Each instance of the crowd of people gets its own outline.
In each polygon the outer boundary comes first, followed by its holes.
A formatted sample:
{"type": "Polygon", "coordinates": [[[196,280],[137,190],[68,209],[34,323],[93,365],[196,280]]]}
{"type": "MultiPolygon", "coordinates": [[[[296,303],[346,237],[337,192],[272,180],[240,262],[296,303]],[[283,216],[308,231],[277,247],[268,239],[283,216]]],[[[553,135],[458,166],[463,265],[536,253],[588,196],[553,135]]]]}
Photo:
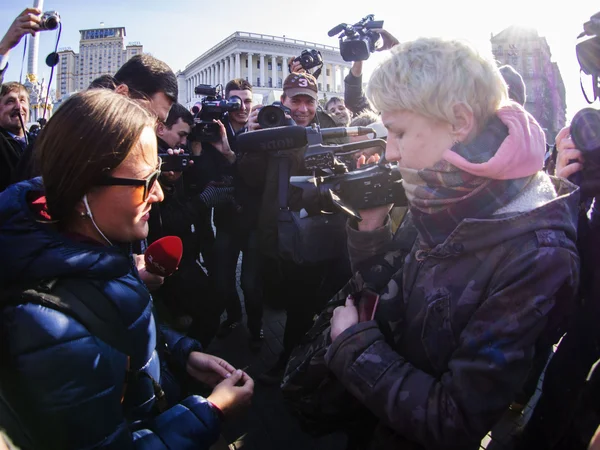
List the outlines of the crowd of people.
{"type": "MultiPolygon", "coordinates": [[[[18,16],[0,43],[0,334],[0,443],[25,449],[141,448],[208,449],[218,440],[222,421],[251,404],[255,381],[242,370],[205,351],[212,340],[224,338],[244,324],[235,271],[241,254],[240,282],[245,310],[249,352],[259,352],[264,341],[262,318],[265,305],[282,307],[286,313],[283,349],[274,366],[256,378],[259,383],[281,385],[295,350],[306,344],[317,315],[333,304],[322,337],[324,367],[373,420],[350,439],[349,449],[474,449],[509,408],[520,410],[531,399],[550,354],[540,399],[527,426],[517,436],[515,446],[524,449],[586,449],[600,420],[600,387],[595,363],[600,359],[598,328],[600,283],[598,208],[599,164],[576,148],[565,127],[550,146],[537,120],[524,109],[526,93],[522,77],[510,66],[498,67],[492,56],[458,40],[423,38],[401,43],[383,29],[381,51],[390,53],[372,74],[364,93],[361,61],[355,61],[345,80],[344,98],[333,97],[321,105],[317,79],[293,59],[280,101],[289,124],[305,127],[373,127],[387,147],[367,147],[342,160],[349,171],[380,163],[397,163],[408,205],[377,205],[343,220],[335,232],[346,244],[337,253],[323,248],[310,261],[283,251],[282,220],[307,224],[320,214],[308,211],[301,190],[289,185],[290,176],[315,174],[304,167],[304,147],[273,152],[242,148],[242,140],[263,131],[251,84],[243,78],[228,81],[223,97],[240,105],[212,122],[219,135],[207,138],[198,123],[198,114],[179,104],[176,74],[163,62],[147,54],[133,56],[113,75],[104,75],[67,99],[36,135],[28,131],[29,95],[24,84],[3,79],[10,51],[25,35],[38,33],[41,11],[30,7],[18,16]],[[144,254],[150,245],[167,236],[179,236],[184,246],[178,270],[166,278],[147,267],[144,254]],[[377,299],[366,315],[363,301],[372,294],[377,299]],[[548,167],[548,154],[557,159],[548,167]]],[[[372,139],[372,135],[330,139],[335,145],[372,139]]],[[[310,227],[310,246],[325,239],[310,227]]]]}

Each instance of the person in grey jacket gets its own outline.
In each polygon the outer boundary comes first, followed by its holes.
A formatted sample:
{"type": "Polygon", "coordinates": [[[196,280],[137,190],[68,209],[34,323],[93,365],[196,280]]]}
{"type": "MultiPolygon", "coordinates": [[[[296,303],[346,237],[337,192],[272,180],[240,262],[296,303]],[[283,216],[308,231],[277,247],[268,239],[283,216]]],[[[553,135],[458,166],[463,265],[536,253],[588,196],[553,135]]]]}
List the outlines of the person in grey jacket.
{"type": "Polygon", "coordinates": [[[345,306],[337,307],[331,320],[331,344],[325,357],[330,370],[380,421],[371,442],[371,448],[477,449],[482,438],[502,416],[527,377],[538,341],[557,341],[572,306],[579,279],[579,260],[575,244],[578,191],[570,182],[552,178],[541,171],[546,144],[543,131],[534,118],[519,105],[509,101],[505,85],[491,54],[483,54],[462,41],[423,38],[395,46],[389,58],[372,74],[367,93],[388,131],[386,159],[399,162],[410,210],[397,235],[412,226],[417,239],[406,259],[394,249],[388,214],[391,205],[361,212],[362,221],[348,223],[348,244],[355,279],[366,279],[369,272],[381,272],[383,262],[398,269],[381,290],[372,320],[358,315],[360,292],[348,298],[345,306]]]}

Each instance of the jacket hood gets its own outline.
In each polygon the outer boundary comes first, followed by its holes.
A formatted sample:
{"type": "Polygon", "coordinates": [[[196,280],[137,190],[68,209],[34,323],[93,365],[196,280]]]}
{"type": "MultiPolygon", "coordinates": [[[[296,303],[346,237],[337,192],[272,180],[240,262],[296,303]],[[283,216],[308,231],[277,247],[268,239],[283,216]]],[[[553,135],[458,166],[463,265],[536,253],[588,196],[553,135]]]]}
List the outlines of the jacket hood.
{"type": "Polygon", "coordinates": [[[484,163],[476,163],[470,162],[452,150],[446,150],[442,156],[445,160],[462,170],[476,176],[498,180],[505,180],[523,178],[534,174],[543,168],[544,157],[546,149],[544,132],[533,116],[515,102],[511,102],[510,104],[501,108],[497,112],[497,116],[508,129],[508,135],[502,143],[493,157],[484,163]]]}
{"type": "Polygon", "coordinates": [[[540,206],[528,211],[503,214],[484,219],[464,219],[442,244],[438,245],[429,252],[430,256],[445,257],[454,253],[469,252],[475,252],[481,249],[500,244],[506,241],[528,233],[546,230],[562,231],[569,240],[576,241],[576,237],[579,197],[579,188],[565,179],[550,177],[556,191],[556,197],[540,206]]]}
{"type": "Polygon", "coordinates": [[[85,243],[72,240],[57,231],[52,223],[39,217],[30,207],[28,200],[28,193],[39,193],[43,195],[44,190],[41,177],[13,185],[0,194],[0,278],[0,286],[40,279],[70,276],[103,279],[110,279],[123,276],[131,270],[130,257],[120,248],[85,243]]]}

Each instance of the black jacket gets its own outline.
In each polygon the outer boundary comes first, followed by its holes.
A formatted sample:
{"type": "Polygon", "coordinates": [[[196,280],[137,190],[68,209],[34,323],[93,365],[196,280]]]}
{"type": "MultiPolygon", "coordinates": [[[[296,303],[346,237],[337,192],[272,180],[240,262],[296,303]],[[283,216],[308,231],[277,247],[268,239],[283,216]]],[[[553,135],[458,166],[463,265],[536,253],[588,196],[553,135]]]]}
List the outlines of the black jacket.
{"type": "Polygon", "coordinates": [[[17,141],[4,129],[0,127],[0,192],[6,189],[11,184],[12,184],[15,171],[24,150],[22,144],[17,141]]]}
{"type": "Polygon", "coordinates": [[[350,71],[344,80],[345,83],[344,100],[346,107],[356,116],[365,111],[374,111],[374,109],[368,100],[362,86],[362,76],[356,77],[350,71]]]}

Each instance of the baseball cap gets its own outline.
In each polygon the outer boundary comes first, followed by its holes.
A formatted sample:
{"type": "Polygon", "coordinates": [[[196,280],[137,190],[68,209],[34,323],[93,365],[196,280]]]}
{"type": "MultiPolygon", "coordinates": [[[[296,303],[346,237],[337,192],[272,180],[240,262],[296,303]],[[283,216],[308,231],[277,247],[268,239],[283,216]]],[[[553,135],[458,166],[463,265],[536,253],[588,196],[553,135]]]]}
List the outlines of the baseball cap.
{"type": "Polygon", "coordinates": [[[300,95],[306,95],[311,97],[316,100],[318,100],[317,92],[318,94],[317,83],[315,77],[307,73],[297,73],[293,72],[288,75],[285,80],[283,86],[284,94],[289,97],[294,97],[300,95]]]}

